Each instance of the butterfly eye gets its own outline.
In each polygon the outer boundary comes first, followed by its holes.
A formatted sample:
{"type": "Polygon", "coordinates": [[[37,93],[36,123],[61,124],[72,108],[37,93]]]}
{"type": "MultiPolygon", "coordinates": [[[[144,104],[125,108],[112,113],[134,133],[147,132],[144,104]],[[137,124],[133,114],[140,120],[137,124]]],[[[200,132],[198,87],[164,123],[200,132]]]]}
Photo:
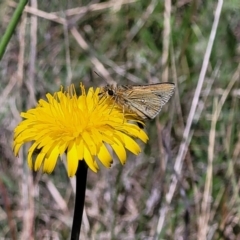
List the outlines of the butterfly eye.
{"type": "Polygon", "coordinates": [[[111,96],[115,95],[114,94],[113,90],[109,89],[108,90],[108,94],[111,96]]]}
{"type": "Polygon", "coordinates": [[[138,122],[137,121],[137,126],[138,124],[139,128],[144,129],[144,125],[142,123],[138,122]]]}

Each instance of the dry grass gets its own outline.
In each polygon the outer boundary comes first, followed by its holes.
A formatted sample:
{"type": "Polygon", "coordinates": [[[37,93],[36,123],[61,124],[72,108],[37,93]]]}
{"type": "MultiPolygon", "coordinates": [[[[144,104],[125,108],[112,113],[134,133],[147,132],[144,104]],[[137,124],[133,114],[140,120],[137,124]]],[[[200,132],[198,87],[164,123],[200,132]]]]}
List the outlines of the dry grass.
{"type": "MultiPolygon", "coordinates": [[[[177,87],[174,99],[165,107],[156,121],[148,122],[146,129],[150,138],[142,154],[136,157],[129,153],[126,166],[121,166],[116,158],[111,169],[101,169],[98,174],[89,172],[86,196],[86,202],[81,239],[120,239],[129,240],[142,239],[146,240],[165,239],[240,239],[240,177],[240,68],[239,61],[240,31],[239,4],[233,1],[204,4],[198,1],[142,1],[83,1],[81,7],[78,1],[65,1],[53,0],[48,3],[34,0],[30,0],[31,4],[26,10],[0,64],[0,153],[0,239],[68,239],[73,215],[75,181],[67,177],[64,165],[60,160],[53,174],[31,173],[26,164],[27,148],[23,149],[18,158],[14,157],[11,149],[12,143],[12,131],[20,120],[19,113],[35,105],[39,98],[44,98],[46,93],[58,90],[61,85],[68,86],[71,82],[78,86],[80,81],[87,86],[98,86],[115,81],[119,84],[140,84],[165,81],[175,82],[177,87]],[[98,77],[94,72],[95,70],[102,78],[98,77]]],[[[15,1],[1,1],[0,6],[0,32],[3,33],[16,5],[15,1]]]]}

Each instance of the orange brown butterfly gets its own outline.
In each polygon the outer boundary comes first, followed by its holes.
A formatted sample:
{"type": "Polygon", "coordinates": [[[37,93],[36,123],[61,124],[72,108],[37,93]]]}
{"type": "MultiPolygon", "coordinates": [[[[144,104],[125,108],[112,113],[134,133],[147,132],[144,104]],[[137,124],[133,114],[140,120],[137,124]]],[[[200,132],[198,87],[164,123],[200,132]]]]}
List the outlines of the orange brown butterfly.
{"type": "Polygon", "coordinates": [[[100,90],[99,96],[100,98],[107,97],[111,97],[115,103],[122,107],[123,107],[123,111],[128,110],[126,111],[132,112],[138,115],[142,120],[147,119],[154,119],[158,115],[162,108],[169,100],[173,94],[175,89],[175,83],[156,83],[158,84],[140,85],[121,85],[117,86],[111,85],[107,85],[100,90]]]}

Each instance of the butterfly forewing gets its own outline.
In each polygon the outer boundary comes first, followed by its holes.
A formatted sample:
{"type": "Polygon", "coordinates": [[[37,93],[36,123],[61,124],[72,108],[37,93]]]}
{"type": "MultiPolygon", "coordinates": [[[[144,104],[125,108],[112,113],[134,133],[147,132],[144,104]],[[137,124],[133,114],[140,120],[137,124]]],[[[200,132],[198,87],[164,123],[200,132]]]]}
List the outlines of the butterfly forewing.
{"type": "MultiPolygon", "coordinates": [[[[158,83],[160,84],[155,84],[140,86],[142,87],[141,91],[145,92],[149,92],[149,91],[153,94],[159,96],[161,98],[161,102],[162,106],[167,103],[173,94],[175,89],[175,84],[171,83],[158,83]]],[[[134,92],[135,87],[139,87],[137,86],[133,86],[133,90],[134,92]]]]}
{"type": "Polygon", "coordinates": [[[155,118],[157,114],[161,111],[162,106],[167,103],[174,92],[175,86],[173,83],[158,83],[160,84],[140,85],[132,85],[115,86],[117,87],[111,86],[113,85],[104,87],[102,93],[101,91],[100,96],[105,96],[103,95],[111,96],[117,104],[122,106],[123,108],[135,113],[142,119],[150,118],[151,119],[155,118]]]}
{"type": "Polygon", "coordinates": [[[137,99],[133,101],[129,100],[132,107],[129,108],[143,119],[148,118],[153,119],[161,110],[162,106],[161,102],[161,98],[159,96],[149,93],[151,94],[143,94],[145,95],[140,98],[142,99],[137,99]]]}

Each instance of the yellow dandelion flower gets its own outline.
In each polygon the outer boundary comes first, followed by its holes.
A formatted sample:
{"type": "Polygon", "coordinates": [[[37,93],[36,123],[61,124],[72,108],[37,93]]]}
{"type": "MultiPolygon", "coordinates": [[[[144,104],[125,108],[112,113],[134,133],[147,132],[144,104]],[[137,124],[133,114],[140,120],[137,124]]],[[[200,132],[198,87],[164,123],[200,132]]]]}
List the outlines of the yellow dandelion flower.
{"type": "Polygon", "coordinates": [[[86,95],[84,85],[81,85],[82,94],[78,97],[72,84],[68,90],[64,93],[63,89],[53,95],[47,94],[47,101],[41,99],[36,107],[25,112],[21,112],[21,116],[25,119],[14,129],[14,139],[13,144],[14,154],[17,156],[22,145],[28,142],[33,143],[28,151],[28,164],[30,168],[36,171],[42,167],[44,172],[50,173],[54,170],[58,157],[67,152],[67,170],[70,177],[75,175],[78,165],[78,160],[84,160],[92,171],[97,172],[98,168],[97,159],[106,167],[111,167],[112,159],[108,146],[112,148],[123,165],[126,160],[126,149],[135,154],[139,154],[141,150],[135,139],[137,138],[145,142],[148,140],[146,133],[136,125],[137,119],[133,114],[124,114],[121,108],[106,99],[99,99],[99,87],[95,91],[91,87],[86,95]],[[39,151],[34,161],[32,155],[35,150],[39,151]]]}

